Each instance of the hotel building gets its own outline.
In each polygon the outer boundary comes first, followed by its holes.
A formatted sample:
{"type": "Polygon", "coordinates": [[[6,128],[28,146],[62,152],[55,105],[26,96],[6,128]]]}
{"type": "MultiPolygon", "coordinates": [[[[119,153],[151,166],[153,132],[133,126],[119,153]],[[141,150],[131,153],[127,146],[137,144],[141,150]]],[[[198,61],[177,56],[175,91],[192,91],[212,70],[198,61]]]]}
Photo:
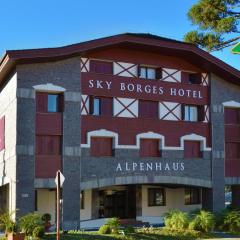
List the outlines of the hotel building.
{"type": "Polygon", "coordinates": [[[30,212],[51,213],[54,225],[56,210],[56,193],[55,178],[57,170],[61,170],[65,178],[62,190],[62,223],[64,229],[72,229],[99,226],[108,218],[115,217],[154,224],[163,222],[163,214],[171,209],[189,211],[199,208],[207,209],[216,212],[225,207],[225,186],[232,186],[232,204],[240,207],[240,72],[225,63],[193,45],[174,40],[148,34],[137,34],[127,33],[57,48],[18,50],[7,51],[0,63],[0,207],[13,211],[18,209],[16,214],[20,216],[30,212]]]}

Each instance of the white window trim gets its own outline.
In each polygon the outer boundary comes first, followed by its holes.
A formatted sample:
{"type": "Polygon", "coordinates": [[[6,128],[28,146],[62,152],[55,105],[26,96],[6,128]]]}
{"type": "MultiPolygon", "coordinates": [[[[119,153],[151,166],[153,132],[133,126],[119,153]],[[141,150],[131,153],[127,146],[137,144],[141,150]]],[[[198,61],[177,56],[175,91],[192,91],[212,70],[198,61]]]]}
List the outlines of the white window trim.
{"type": "Polygon", "coordinates": [[[240,108],[240,103],[232,100],[233,101],[227,101],[222,103],[224,107],[225,107],[240,108]]]}
{"type": "Polygon", "coordinates": [[[199,141],[200,143],[200,150],[203,151],[211,151],[211,148],[208,148],[206,145],[206,138],[200,135],[194,134],[188,134],[190,135],[185,135],[180,138],[180,146],[181,150],[184,150],[184,141],[188,140],[191,141],[199,141]]]}
{"type": "Polygon", "coordinates": [[[60,86],[52,84],[53,83],[48,83],[46,84],[42,84],[33,86],[33,88],[37,91],[52,93],[58,93],[65,92],[66,90],[66,89],[60,86]]]}
{"type": "Polygon", "coordinates": [[[91,137],[111,137],[114,139],[113,143],[113,147],[116,149],[140,149],[140,139],[159,139],[159,146],[161,150],[184,150],[184,142],[185,140],[196,141],[200,141],[201,151],[211,151],[211,148],[207,147],[206,144],[206,138],[202,136],[195,134],[191,134],[182,136],[180,139],[180,147],[173,147],[165,146],[165,136],[162,135],[157,133],[152,132],[148,132],[142,133],[136,135],[136,145],[119,145],[119,134],[115,132],[104,129],[100,129],[100,130],[91,131],[87,133],[87,143],[85,144],[81,144],[82,149],[83,148],[90,148],[91,141],[91,137]]]}

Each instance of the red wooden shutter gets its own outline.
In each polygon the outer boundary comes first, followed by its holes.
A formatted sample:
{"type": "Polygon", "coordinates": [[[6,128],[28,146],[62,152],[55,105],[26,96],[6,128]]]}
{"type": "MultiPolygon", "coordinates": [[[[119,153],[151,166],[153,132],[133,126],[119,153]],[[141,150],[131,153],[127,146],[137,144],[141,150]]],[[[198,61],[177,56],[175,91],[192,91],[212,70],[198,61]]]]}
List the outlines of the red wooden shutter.
{"type": "Polygon", "coordinates": [[[112,138],[102,137],[92,137],[91,140],[91,145],[90,149],[91,155],[92,156],[98,157],[111,156],[113,155],[112,148],[112,138]]]}
{"type": "Polygon", "coordinates": [[[36,154],[39,155],[60,155],[61,153],[61,136],[47,136],[43,135],[45,136],[36,136],[36,154]]]}
{"type": "Polygon", "coordinates": [[[201,84],[202,80],[202,76],[201,73],[197,73],[196,76],[196,84],[201,84]]]}
{"type": "Polygon", "coordinates": [[[151,101],[139,100],[139,117],[148,118],[158,118],[158,102],[151,101]]]}
{"type": "Polygon", "coordinates": [[[5,147],[5,116],[3,116],[0,120],[0,151],[4,149],[5,147]]]}
{"type": "Polygon", "coordinates": [[[141,139],[140,144],[140,157],[159,157],[161,156],[159,148],[159,140],[155,139],[141,139]]]}
{"type": "Polygon", "coordinates": [[[110,116],[114,115],[113,114],[113,99],[111,98],[103,97],[99,98],[101,99],[101,115],[110,116]]]}
{"type": "Polygon", "coordinates": [[[64,94],[59,94],[58,101],[58,110],[59,112],[63,112],[64,110],[64,94]]]}
{"type": "Polygon", "coordinates": [[[185,105],[183,104],[181,104],[181,119],[184,120],[185,120],[185,105]]]}
{"type": "Polygon", "coordinates": [[[189,73],[187,72],[183,72],[182,70],[181,75],[181,83],[188,84],[189,82],[189,73]]]}
{"type": "Polygon", "coordinates": [[[240,111],[236,108],[225,108],[224,113],[225,120],[225,124],[238,124],[239,122],[239,113],[240,111]]]}
{"type": "Polygon", "coordinates": [[[37,92],[36,95],[36,111],[39,112],[47,112],[48,95],[47,93],[37,92]]]}
{"type": "Polygon", "coordinates": [[[157,68],[156,71],[156,79],[161,79],[162,77],[162,68],[157,68]]]}
{"type": "Polygon", "coordinates": [[[91,72],[107,74],[113,74],[113,63],[111,62],[107,62],[94,60],[90,60],[90,70],[91,72]]]}
{"type": "Polygon", "coordinates": [[[234,142],[227,142],[225,145],[225,154],[226,160],[236,159],[240,158],[240,143],[234,142]]]}
{"type": "Polygon", "coordinates": [[[204,113],[205,115],[204,110],[204,106],[198,106],[197,110],[198,108],[198,121],[202,122],[203,120],[204,122],[204,113]]]}
{"type": "Polygon", "coordinates": [[[187,158],[201,158],[202,156],[201,150],[200,147],[200,142],[198,141],[184,141],[184,157],[187,158]]]}

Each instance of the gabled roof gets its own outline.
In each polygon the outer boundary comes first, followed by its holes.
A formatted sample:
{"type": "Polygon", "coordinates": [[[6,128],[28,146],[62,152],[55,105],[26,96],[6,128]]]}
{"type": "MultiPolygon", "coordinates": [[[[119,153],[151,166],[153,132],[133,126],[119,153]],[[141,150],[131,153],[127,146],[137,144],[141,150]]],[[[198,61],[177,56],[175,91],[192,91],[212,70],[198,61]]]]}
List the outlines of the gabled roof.
{"type": "Polygon", "coordinates": [[[4,80],[5,76],[11,72],[18,63],[30,63],[50,61],[56,61],[67,58],[80,55],[83,56],[88,53],[91,52],[112,47],[122,47],[131,49],[135,49],[147,51],[152,51],[156,53],[181,57],[190,62],[199,66],[205,70],[205,71],[212,72],[230,82],[240,85],[240,71],[234,68],[203,50],[191,44],[146,33],[126,33],[122,34],[106,37],[84,42],[66,46],[54,48],[31,49],[23,50],[8,50],[0,62],[0,83],[4,80]]]}

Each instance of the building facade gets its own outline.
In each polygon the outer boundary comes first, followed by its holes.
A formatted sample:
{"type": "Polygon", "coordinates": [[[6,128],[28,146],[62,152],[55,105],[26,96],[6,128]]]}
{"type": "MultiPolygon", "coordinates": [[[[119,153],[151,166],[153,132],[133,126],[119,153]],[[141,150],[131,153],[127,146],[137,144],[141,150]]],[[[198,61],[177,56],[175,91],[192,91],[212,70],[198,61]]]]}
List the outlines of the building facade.
{"type": "Polygon", "coordinates": [[[62,201],[62,225],[66,229],[100,226],[107,218],[114,217],[152,223],[162,223],[164,213],[172,209],[190,211],[199,208],[207,209],[216,212],[225,207],[225,186],[231,186],[233,206],[240,206],[240,72],[200,49],[190,44],[147,34],[134,34],[128,33],[59,48],[7,51],[0,65],[0,207],[13,211],[17,209],[16,215],[21,215],[31,212],[50,213],[54,224],[56,211],[56,187],[54,182],[56,171],[60,169],[65,178],[61,196],[62,201]]]}

